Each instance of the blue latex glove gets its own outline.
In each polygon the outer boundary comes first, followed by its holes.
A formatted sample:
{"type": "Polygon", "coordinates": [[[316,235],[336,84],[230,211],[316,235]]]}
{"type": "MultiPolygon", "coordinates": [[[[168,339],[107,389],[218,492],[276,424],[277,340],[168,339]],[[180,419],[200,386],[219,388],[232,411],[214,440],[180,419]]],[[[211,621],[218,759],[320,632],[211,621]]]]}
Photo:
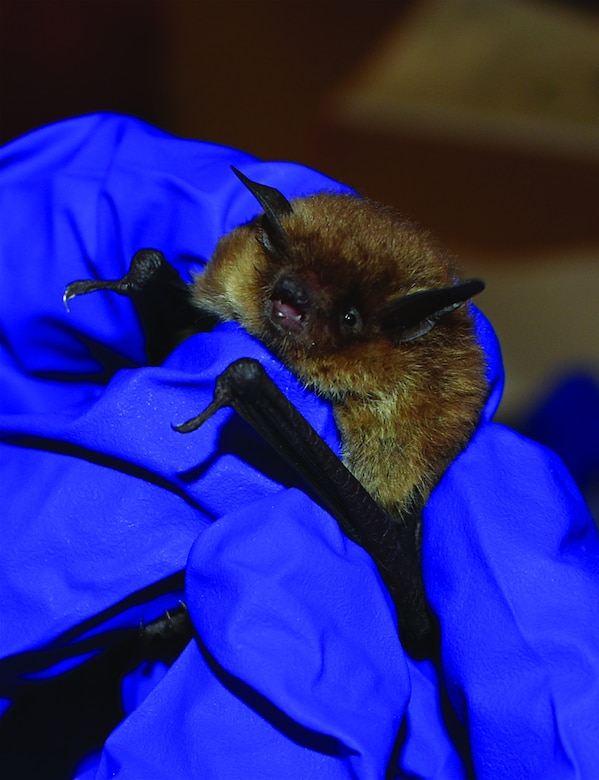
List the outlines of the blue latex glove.
{"type": "Polygon", "coordinates": [[[329,408],[306,392],[260,345],[231,324],[189,339],[159,368],[143,367],[143,341],[130,301],[100,292],[73,301],[68,315],[60,302],[65,285],[76,278],[113,278],[123,274],[134,252],[145,245],[161,249],[186,278],[209,257],[219,236],[256,213],[258,204],[229,171],[232,162],[252,178],[280,188],[288,197],[341,187],[317,173],[292,164],[262,163],[227,148],[171,138],[136,121],[115,116],[93,116],[45,128],[4,148],[0,202],[2,217],[2,488],[5,510],[0,588],[2,606],[0,674],[7,674],[28,650],[68,647],[89,635],[150,620],[177,603],[176,573],[186,568],[185,598],[199,636],[168,670],[157,666],[141,669],[124,680],[123,695],[129,715],[109,738],[101,756],[89,760],[79,777],[382,777],[397,740],[398,776],[453,778],[465,777],[470,762],[479,777],[587,777],[598,773],[599,685],[599,544],[590,518],[562,465],[548,452],[490,422],[501,393],[500,359],[492,331],[479,315],[479,334],[488,354],[492,393],[480,429],[431,497],[425,513],[423,560],[426,590],[444,632],[441,663],[414,662],[401,652],[390,602],[369,557],[341,534],[335,522],[291,485],[293,478],[236,416],[223,410],[193,435],[181,436],[170,428],[206,406],[217,374],[236,357],[255,356],[330,445],[338,447],[329,408]]]}
{"type": "Polygon", "coordinates": [[[524,434],[550,448],[560,456],[594,512],[595,523],[599,525],[599,376],[591,370],[583,371],[573,371],[556,379],[550,387],[545,389],[533,407],[532,412],[521,421],[520,428],[524,434]]]}

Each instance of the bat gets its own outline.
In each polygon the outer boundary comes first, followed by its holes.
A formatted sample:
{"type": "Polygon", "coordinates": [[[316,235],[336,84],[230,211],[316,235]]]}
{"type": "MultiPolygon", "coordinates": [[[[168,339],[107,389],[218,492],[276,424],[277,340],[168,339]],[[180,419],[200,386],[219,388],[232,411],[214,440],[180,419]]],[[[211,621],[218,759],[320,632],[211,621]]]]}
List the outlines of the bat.
{"type": "Polygon", "coordinates": [[[342,463],[288,402],[255,361],[238,360],[219,378],[213,403],[197,417],[174,428],[191,433],[221,406],[231,405],[297,468],[326,508],[336,517],[344,531],[371,553],[397,607],[402,640],[416,653],[433,631],[420,573],[420,544],[423,506],[449,464],[466,445],[476,426],[488,392],[483,351],[477,342],[469,300],[485,288],[479,279],[461,281],[452,258],[428,232],[387,207],[360,196],[323,193],[290,200],[273,187],[253,181],[233,167],[234,172],[263,208],[258,216],[222,237],[204,271],[185,285],[158,250],[139,250],[127,275],[116,281],[76,281],[66,288],[64,300],[102,288],[131,296],[149,333],[149,352],[158,362],[182,334],[192,332],[211,319],[237,322],[261,341],[310,389],[331,403],[342,441],[342,463]]]}

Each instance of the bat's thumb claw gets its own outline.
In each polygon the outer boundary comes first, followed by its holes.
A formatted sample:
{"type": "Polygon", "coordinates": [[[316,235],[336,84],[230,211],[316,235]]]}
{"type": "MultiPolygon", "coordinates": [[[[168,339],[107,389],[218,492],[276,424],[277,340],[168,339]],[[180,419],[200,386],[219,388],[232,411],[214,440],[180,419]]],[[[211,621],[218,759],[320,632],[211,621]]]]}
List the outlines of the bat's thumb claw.
{"type": "Polygon", "coordinates": [[[187,433],[195,431],[196,429],[200,427],[202,423],[199,419],[200,416],[191,419],[184,423],[177,425],[171,423],[171,426],[174,431],[181,433],[187,433]]]}
{"type": "MultiPolygon", "coordinates": [[[[238,363],[243,362],[240,360],[235,362],[218,378],[214,396],[212,401],[204,411],[195,417],[180,425],[171,425],[176,432],[185,433],[195,431],[220,409],[232,405],[234,394],[226,382],[222,381],[227,372],[238,363]]],[[[253,364],[257,361],[251,361],[253,364]]]]}
{"type": "Polygon", "coordinates": [[[179,425],[171,424],[172,429],[180,433],[187,433],[195,431],[200,427],[217,411],[224,405],[216,400],[213,401],[203,412],[198,415],[179,425]]]}

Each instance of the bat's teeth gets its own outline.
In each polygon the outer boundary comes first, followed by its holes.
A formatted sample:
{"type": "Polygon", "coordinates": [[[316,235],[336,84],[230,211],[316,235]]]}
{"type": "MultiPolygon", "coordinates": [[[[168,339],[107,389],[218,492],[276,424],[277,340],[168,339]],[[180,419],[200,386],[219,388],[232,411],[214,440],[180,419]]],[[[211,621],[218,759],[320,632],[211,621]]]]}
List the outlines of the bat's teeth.
{"type": "Polygon", "coordinates": [[[302,316],[300,312],[293,307],[288,304],[280,303],[279,301],[279,305],[275,307],[276,315],[278,317],[286,319],[300,320],[302,316]]]}
{"type": "Polygon", "coordinates": [[[288,302],[281,299],[274,299],[272,302],[272,309],[273,321],[278,325],[288,331],[299,331],[303,326],[305,318],[305,313],[299,308],[288,302]]]}

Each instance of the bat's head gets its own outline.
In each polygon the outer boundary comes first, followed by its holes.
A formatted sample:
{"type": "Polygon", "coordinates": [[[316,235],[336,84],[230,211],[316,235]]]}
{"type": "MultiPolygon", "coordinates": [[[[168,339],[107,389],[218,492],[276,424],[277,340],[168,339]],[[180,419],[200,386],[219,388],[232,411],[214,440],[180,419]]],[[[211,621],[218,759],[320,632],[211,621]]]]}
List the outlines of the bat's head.
{"type": "Polygon", "coordinates": [[[289,201],[277,190],[252,181],[236,170],[237,175],[259,200],[264,213],[222,238],[204,273],[194,280],[193,302],[227,320],[236,320],[274,351],[308,385],[334,400],[348,394],[383,395],[400,380],[409,383],[429,354],[434,363],[453,341],[456,347],[473,342],[471,317],[462,305],[485,286],[478,279],[460,283],[448,257],[426,232],[382,205],[351,195],[321,194],[289,201]]]}

